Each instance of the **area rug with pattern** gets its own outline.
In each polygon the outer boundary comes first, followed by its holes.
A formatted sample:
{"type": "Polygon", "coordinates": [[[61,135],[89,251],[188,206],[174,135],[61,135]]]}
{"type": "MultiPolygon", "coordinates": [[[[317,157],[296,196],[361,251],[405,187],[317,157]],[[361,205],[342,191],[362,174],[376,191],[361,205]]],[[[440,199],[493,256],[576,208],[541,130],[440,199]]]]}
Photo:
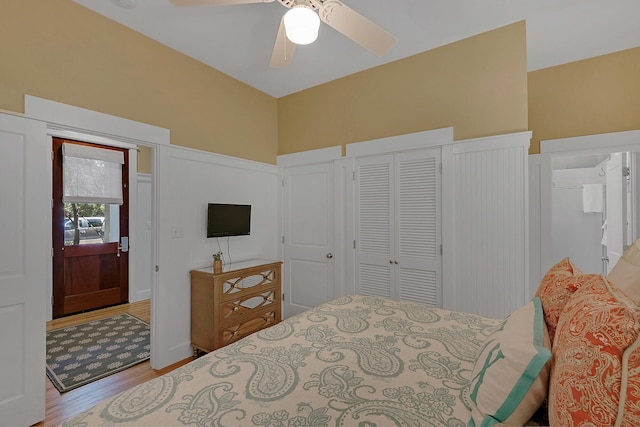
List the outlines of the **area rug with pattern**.
{"type": "Polygon", "coordinates": [[[49,331],[46,335],[46,374],[60,392],[65,392],[120,371],[149,359],[150,355],[150,329],[148,323],[126,313],[110,317],[60,329],[49,331]]]}

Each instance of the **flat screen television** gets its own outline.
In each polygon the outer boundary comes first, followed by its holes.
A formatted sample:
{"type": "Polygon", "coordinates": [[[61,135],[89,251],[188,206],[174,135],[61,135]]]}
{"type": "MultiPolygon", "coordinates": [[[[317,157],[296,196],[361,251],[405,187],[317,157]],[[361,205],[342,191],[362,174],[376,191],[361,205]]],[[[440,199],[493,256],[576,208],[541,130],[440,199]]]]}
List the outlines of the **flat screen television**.
{"type": "Polygon", "coordinates": [[[225,204],[209,203],[207,217],[207,238],[246,235],[250,235],[251,211],[251,205],[225,204]]]}

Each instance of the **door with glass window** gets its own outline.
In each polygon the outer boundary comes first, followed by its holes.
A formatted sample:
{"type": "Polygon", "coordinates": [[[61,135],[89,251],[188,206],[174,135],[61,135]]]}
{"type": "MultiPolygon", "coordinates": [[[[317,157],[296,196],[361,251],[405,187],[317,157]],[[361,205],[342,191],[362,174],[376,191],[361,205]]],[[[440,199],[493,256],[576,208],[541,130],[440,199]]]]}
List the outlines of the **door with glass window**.
{"type": "Polygon", "coordinates": [[[53,138],[53,203],[52,207],[53,233],[52,239],[53,251],[53,318],[128,302],[128,150],[57,138],[53,138]]]}

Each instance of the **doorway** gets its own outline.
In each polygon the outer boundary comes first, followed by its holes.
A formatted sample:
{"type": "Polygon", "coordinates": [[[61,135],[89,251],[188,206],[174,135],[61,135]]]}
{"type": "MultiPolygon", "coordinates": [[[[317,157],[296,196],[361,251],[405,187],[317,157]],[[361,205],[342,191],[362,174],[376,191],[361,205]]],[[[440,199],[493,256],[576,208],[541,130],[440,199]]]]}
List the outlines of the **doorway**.
{"type": "Polygon", "coordinates": [[[128,150],[60,138],[52,138],[52,183],[53,307],[53,318],[128,302],[129,292],[129,260],[128,251],[129,219],[128,150]]]}
{"type": "Polygon", "coordinates": [[[582,272],[590,274],[608,274],[617,262],[625,248],[632,244],[633,205],[631,201],[631,177],[633,173],[631,166],[632,152],[619,152],[567,157],[552,158],[552,226],[553,258],[557,260],[570,257],[572,261],[582,272]]]}
{"type": "MultiPolygon", "coordinates": [[[[640,174],[638,170],[640,147],[640,130],[634,130],[604,134],[600,134],[541,141],[541,154],[529,155],[529,215],[530,223],[529,273],[530,293],[531,298],[545,273],[563,256],[554,251],[554,240],[558,241],[563,238],[556,235],[558,230],[553,225],[553,214],[554,170],[567,168],[568,163],[560,168],[561,161],[572,162],[576,160],[559,160],[584,157],[581,161],[591,156],[592,161],[587,165],[576,165],[576,169],[583,166],[594,167],[602,161],[609,161],[613,153],[628,153],[624,162],[621,154],[619,167],[623,170],[615,173],[607,171],[607,167],[615,168],[619,166],[601,164],[597,171],[603,173],[600,167],[604,167],[609,179],[616,177],[616,183],[610,183],[625,188],[626,194],[618,204],[606,200],[606,192],[604,192],[603,204],[616,205],[620,209],[616,214],[610,213],[609,221],[614,216],[620,219],[619,225],[607,221],[606,226],[609,234],[613,235],[612,225],[622,227],[626,232],[621,242],[606,241],[607,245],[603,245],[605,218],[597,218],[600,212],[589,213],[600,226],[595,238],[596,242],[595,247],[602,250],[599,261],[577,266],[586,270],[593,268],[595,273],[608,272],[615,266],[616,259],[628,244],[637,239],[640,232],[640,174]],[[615,242],[618,249],[612,252],[615,242]],[[602,267],[608,257],[608,263],[602,267]],[[628,166],[628,175],[625,170],[628,166]]],[[[566,241],[570,242],[578,238],[574,232],[570,237],[565,237],[566,241]]],[[[575,182],[570,183],[565,186],[584,186],[575,182]]],[[[582,188],[573,190],[581,197],[582,188]]],[[[624,235],[617,232],[618,237],[624,235]]],[[[576,256],[569,253],[569,257],[576,256]]]]}

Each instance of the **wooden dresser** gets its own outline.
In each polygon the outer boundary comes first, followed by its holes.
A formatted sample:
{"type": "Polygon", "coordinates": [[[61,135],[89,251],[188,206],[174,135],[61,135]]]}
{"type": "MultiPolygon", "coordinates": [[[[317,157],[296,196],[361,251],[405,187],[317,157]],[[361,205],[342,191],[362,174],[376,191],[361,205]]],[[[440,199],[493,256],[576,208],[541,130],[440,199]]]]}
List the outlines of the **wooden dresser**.
{"type": "Polygon", "coordinates": [[[261,259],[257,259],[223,265],[222,273],[214,274],[213,267],[191,270],[191,342],[195,358],[202,352],[209,352],[234,342],[252,333],[281,321],[281,262],[261,259]]]}

